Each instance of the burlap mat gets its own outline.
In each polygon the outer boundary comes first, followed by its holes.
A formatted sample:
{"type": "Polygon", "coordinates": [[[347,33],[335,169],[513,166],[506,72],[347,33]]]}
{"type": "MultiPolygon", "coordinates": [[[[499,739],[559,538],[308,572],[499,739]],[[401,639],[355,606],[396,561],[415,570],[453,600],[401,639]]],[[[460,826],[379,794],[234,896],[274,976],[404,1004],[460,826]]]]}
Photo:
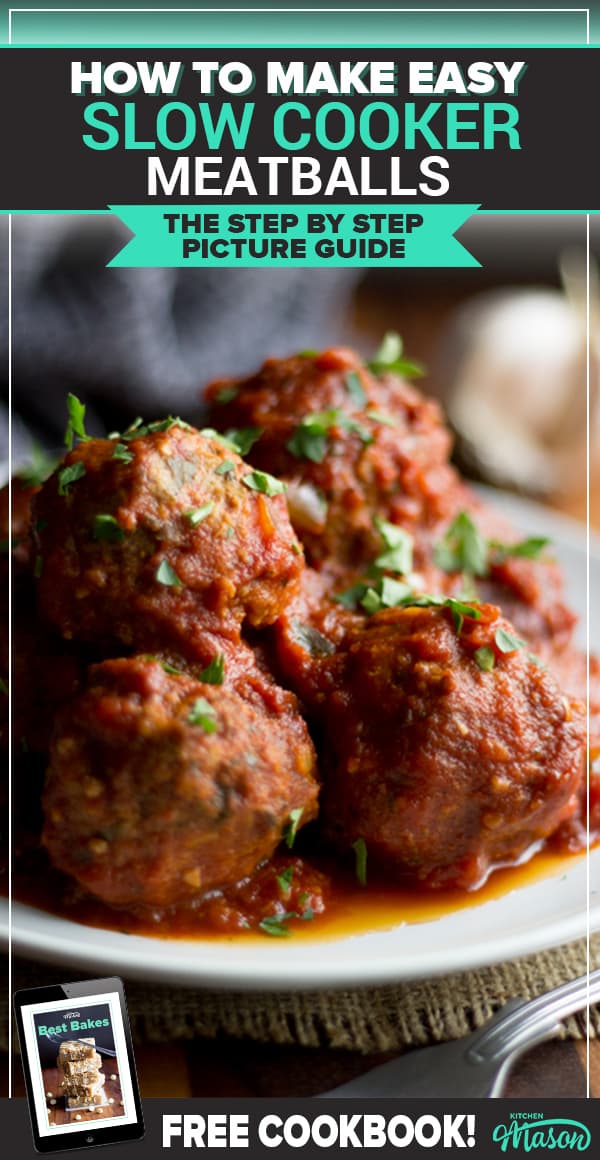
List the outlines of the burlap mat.
{"type": "MultiPolygon", "coordinates": [[[[260,993],[238,992],[211,992],[160,986],[154,983],[127,982],[126,990],[134,1042],[178,1040],[222,1035],[284,1045],[342,1048],[365,1053],[391,1051],[458,1038],[481,1025],[511,996],[530,998],[586,972],[586,944],[583,940],[536,955],[486,968],[418,982],[348,991],[260,993]]],[[[13,989],[66,981],[67,971],[14,959],[13,989]]],[[[582,1014],[566,1021],[564,1036],[578,1039],[586,1036],[586,1016],[582,1014]]],[[[600,935],[595,935],[590,944],[591,969],[600,965],[600,935]]],[[[600,1006],[590,1011],[590,1035],[600,1037],[600,1006]]],[[[7,1014],[0,1029],[0,1047],[6,1051],[8,1043],[7,1014]]]]}

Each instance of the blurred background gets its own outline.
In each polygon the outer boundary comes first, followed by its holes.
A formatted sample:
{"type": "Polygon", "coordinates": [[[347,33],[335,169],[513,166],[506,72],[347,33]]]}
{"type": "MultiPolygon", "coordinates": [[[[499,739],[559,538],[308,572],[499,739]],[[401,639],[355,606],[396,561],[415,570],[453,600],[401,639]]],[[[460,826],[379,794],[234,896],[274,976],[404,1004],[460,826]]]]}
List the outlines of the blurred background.
{"type": "MultiPolygon", "coordinates": [[[[15,216],[12,230],[13,462],[25,462],[36,448],[59,448],[65,425],[65,395],[70,389],[86,401],[89,431],[96,434],[123,427],[138,414],[149,420],[171,413],[193,420],[201,417],[201,388],[215,376],[250,373],[267,356],[343,343],[370,354],[390,328],[403,336],[406,355],[427,367],[422,389],[441,398],[456,435],[455,458],[466,475],[543,500],[580,518],[585,518],[586,452],[586,219],[579,215],[476,215],[459,230],[460,239],[481,263],[481,269],[400,270],[383,267],[361,270],[106,269],[106,264],[123,243],[127,231],[110,216],[15,216]]],[[[590,419],[592,520],[600,526],[600,420],[598,404],[600,347],[600,222],[592,215],[590,291],[590,419]]],[[[8,362],[8,304],[0,322],[2,367],[8,362]]],[[[9,417],[4,407],[1,457],[7,462],[9,417]]]]}

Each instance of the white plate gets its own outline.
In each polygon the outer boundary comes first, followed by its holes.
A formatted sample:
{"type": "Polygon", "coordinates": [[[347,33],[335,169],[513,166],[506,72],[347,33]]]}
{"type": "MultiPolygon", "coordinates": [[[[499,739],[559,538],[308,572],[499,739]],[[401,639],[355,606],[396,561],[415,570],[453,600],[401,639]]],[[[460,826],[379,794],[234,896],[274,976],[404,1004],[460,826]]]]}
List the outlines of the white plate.
{"type": "MultiPolygon", "coordinates": [[[[12,908],[12,940],[15,953],[100,974],[118,972],[126,976],[190,985],[239,990],[274,990],[352,986],[421,978],[511,959],[584,936],[587,925],[588,874],[590,890],[589,929],[600,929],[600,849],[588,859],[567,860],[556,876],[511,891],[500,898],[429,921],[334,939],[245,940],[241,937],[225,941],[151,939],[87,927],[15,902],[12,908]]],[[[568,599],[581,616],[579,642],[585,643],[586,569],[585,533],[581,526],[518,498],[491,492],[488,497],[523,533],[549,535],[566,572],[568,599]]],[[[593,542],[590,561],[590,591],[600,591],[600,542],[593,542]]],[[[590,637],[592,650],[600,652],[600,610],[591,612],[590,637]]],[[[6,917],[2,934],[8,939],[8,921],[6,917]]]]}

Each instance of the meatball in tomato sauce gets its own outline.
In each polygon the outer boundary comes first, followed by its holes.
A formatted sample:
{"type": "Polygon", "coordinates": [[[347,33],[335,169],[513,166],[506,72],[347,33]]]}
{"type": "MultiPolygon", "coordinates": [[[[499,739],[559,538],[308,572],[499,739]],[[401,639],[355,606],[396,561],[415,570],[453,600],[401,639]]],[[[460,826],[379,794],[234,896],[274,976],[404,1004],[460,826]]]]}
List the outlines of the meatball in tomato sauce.
{"type": "Polygon", "coordinates": [[[448,462],[451,440],[438,406],[393,373],[374,373],[353,350],[338,348],[319,353],[267,360],[256,374],[244,379],[224,379],[210,385],[206,392],[213,423],[221,429],[253,426],[262,432],[248,456],[253,464],[287,480],[289,513],[311,564],[316,567],[357,568],[372,559],[379,549],[379,537],[373,521],[379,515],[420,535],[462,507],[462,486],[448,462]]]}
{"type": "Polygon", "coordinates": [[[242,622],[258,627],[274,622],[294,591],[302,566],[302,555],[288,517],[282,484],[247,466],[242,459],[219,440],[178,423],[124,442],[93,440],[79,444],[43,486],[35,502],[42,568],[38,590],[40,612],[67,638],[110,644],[116,641],[132,649],[168,648],[191,659],[204,656],[203,633],[216,633],[237,640],[242,622]]]}
{"type": "Polygon", "coordinates": [[[583,705],[567,700],[549,673],[533,661],[510,625],[493,606],[478,605],[469,617],[441,607],[408,607],[379,612],[349,637],[344,649],[331,661],[336,670],[336,688],[328,693],[323,706],[326,722],[323,758],[324,791],[322,809],[324,832],[339,847],[348,848],[360,837],[367,844],[368,856],[394,874],[411,877],[432,886],[478,887],[495,865],[517,861],[575,813],[584,769],[585,719],[583,705]]]}
{"type": "Polygon", "coordinates": [[[238,695],[233,690],[166,673],[161,663],[137,657],[104,662],[90,669],[89,688],[58,717],[43,798],[45,820],[43,840],[54,864],[94,895],[111,905],[133,907],[171,906],[241,880],[272,855],[292,817],[299,826],[316,816],[318,791],[314,750],[306,728],[289,695],[278,703],[265,694],[262,704],[238,695]]]}

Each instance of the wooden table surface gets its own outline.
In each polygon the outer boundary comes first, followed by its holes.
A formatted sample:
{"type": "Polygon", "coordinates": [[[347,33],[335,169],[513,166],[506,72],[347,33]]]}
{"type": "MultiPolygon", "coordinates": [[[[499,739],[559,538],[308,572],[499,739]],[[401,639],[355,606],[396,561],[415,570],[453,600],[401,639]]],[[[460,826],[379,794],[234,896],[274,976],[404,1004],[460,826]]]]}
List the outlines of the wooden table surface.
{"type": "MultiPolygon", "coordinates": [[[[214,1041],[195,1040],[190,1042],[136,1046],[136,1061],[142,1097],[256,1097],[311,1096],[327,1090],[392,1057],[364,1056],[347,1051],[305,1049],[222,1039],[214,1041]]],[[[589,1058],[586,1042],[554,1041],[530,1051],[513,1069],[505,1093],[514,1098],[534,1098],[585,1097],[588,1089],[593,1097],[600,1097],[600,1039],[589,1043],[589,1058]]],[[[462,296],[460,288],[452,294],[429,295],[426,313],[417,297],[400,301],[390,292],[361,291],[357,297],[355,323],[362,332],[376,341],[384,329],[402,327],[407,353],[427,361],[427,342],[433,323],[442,324],[450,309],[462,296]]],[[[585,479],[580,471],[579,483],[567,494],[550,497],[550,506],[584,522],[586,517],[585,479]]],[[[591,527],[600,530],[600,479],[596,476],[590,492],[591,527]]],[[[15,1057],[13,1068],[13,1095],[25,1095],[20,1060],[15,1057]]],[[[0,1056],[1,1089],[7,1091],[8,1058],[0,1056]]]]}

